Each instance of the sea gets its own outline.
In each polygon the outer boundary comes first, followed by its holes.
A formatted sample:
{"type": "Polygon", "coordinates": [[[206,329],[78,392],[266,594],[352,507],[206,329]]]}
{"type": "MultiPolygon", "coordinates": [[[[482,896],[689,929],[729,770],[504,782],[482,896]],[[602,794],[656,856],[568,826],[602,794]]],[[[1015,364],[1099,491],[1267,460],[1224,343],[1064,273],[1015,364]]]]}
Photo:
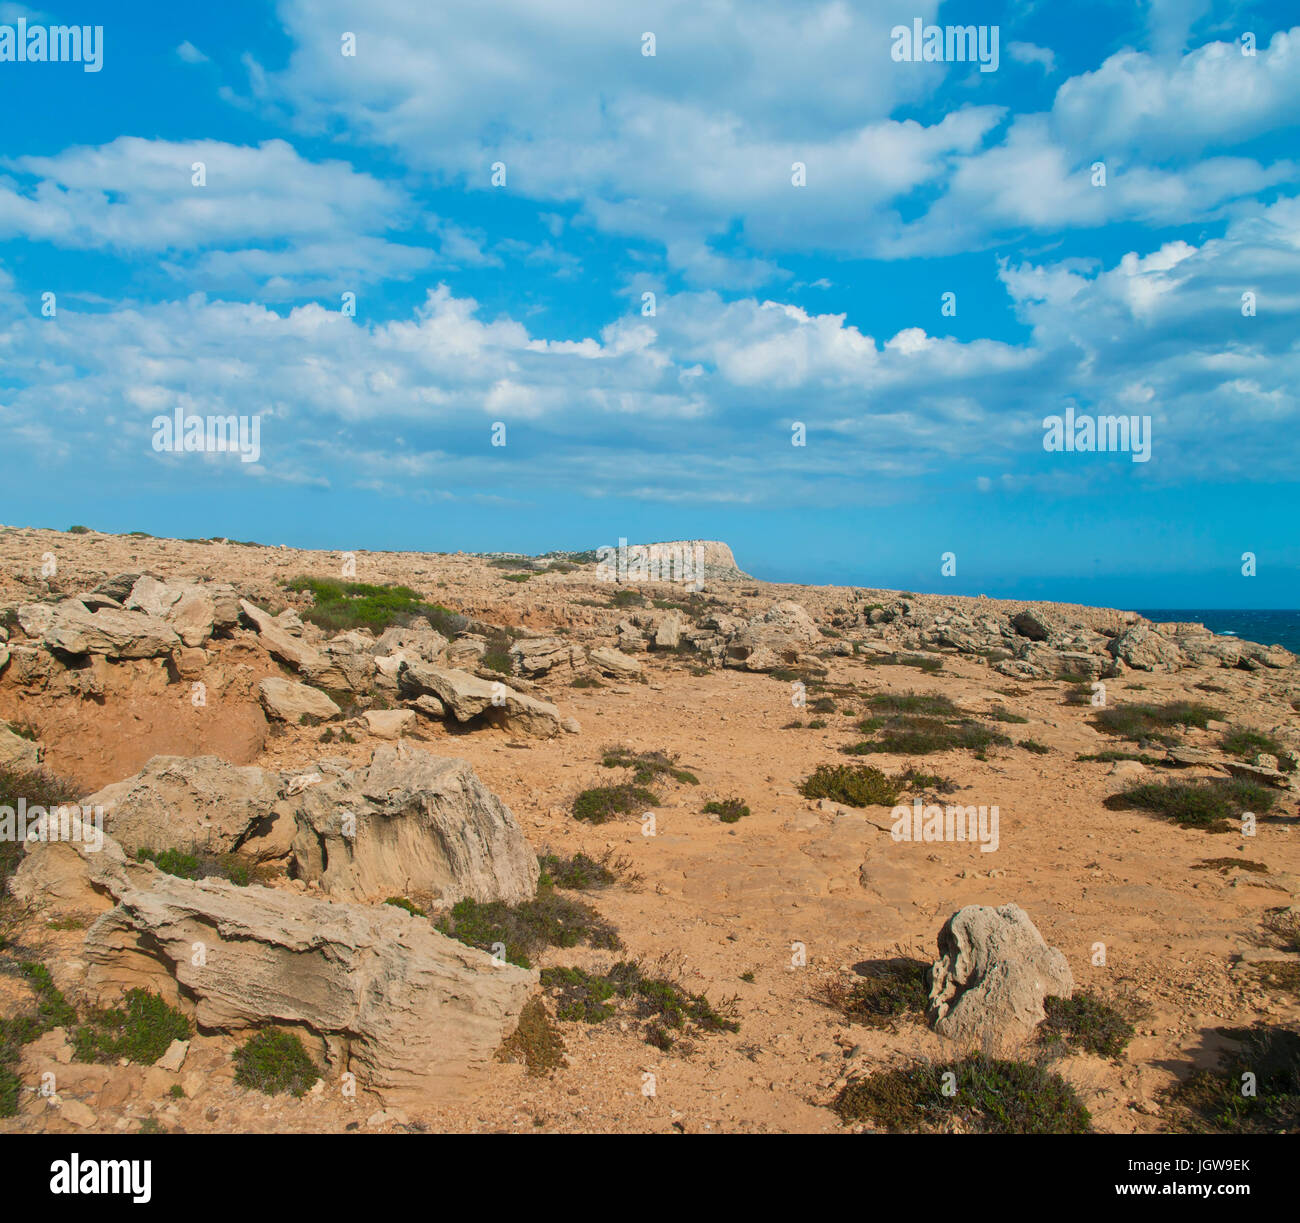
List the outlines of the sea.
{"type": "Polygon", "coordinates": [[[1275,644],[1300,654],[1300,610],[1233,610],[1211,609],[1135,609],[1151,621],[1177,621],[1202,623],[1214,633],[1236,636],[1243,640],[1269,645],[1275,644]]]}

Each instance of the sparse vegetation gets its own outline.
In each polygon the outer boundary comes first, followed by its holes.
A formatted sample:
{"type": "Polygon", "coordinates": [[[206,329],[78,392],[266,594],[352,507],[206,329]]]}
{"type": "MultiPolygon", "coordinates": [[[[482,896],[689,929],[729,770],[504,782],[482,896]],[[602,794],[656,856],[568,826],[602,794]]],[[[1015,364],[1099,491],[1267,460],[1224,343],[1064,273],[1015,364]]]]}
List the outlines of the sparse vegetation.
{"type": "Polygon", "coordinates": [[[505,1039],[497,1053],[498,1061],[523,1061],[530,1075],[543,1077],[556,1069],[567,1065],[564,1040],[551,1020],[541,999],[533,997],[522,1007],[515,1031],[505,1039]]]}
{"type": "Polygon", "coordinates": [[[639,963],[620,961],[602,974],[590,973],[578,968],[549,968],[541,973],[542,986],[555,992],[558,1019],[598,1024],[616,1014],[616,998],[630,1001],[636,1018],[646,1021],[645,1040],[661,1049],[671,1048],[682,1035],[739,1031],[739,1023],[733,1018],[734,1002],[726,1002],[715,1008],[705,995],[693,993],[666,977],[648,975],[639,963]]]}
{"type": "Polygon", "coordinates": [[[805,797],[817,799],[824,798],[854,807],[883,806],[891,807],[896,803],[903,786],[898,779],[889,777],[880,770],[871,766],[829,765],[823,763],[800,786],[800,791],[805,797]]]}
{"type": "Polygon", "coordinates": [[[193,1024],[187,1015],[169,1005],[157,994],[138,988],[125,991],[122,1007],[89,1011],[86,1023],[77,1027],[72,1039],[76,1060],[82,1062],[112,1062],[124,1057],[135,1063],[150,1065],[165,1053],[173,1040],[188,1040],[193,1033],[193,1024]]]}
{"type": "Polygon", "coordinates": [[[971,720],[949,721],[933,717],[898,716],[885,719],[868,718],[858,725],[865,732],[878,732],[875,738],[846,746],[841,750],[852,755],[878,754],[926,755],[949,750],[968,750],[981,759],[990,747],[1011,745],[1009,737],[971,720]]]}
{"type": "Polygon", "coordinates": [[[1184,827],[1219,833],[1235,831],[1232,822],[1248,811],[1259,815],[1267,811],[1274,805],[1275,794],[1255,782],[1233,779],[1211,779],[1188,782],[1152,782],[1134,786],[1106,799],[1104,805],[1112,810],[1139,809],[1160,815],[1184,827]]]}
{"type": "Polygon", "coordinates": [[[566,858],[552,853],[545,853],[537,856],[541,872],[539,888],[557,887],[569,890],[589,890],[607,887],[621,879],[624,883],[635,883],[642,877],[633,870],[631,859],[616,856],[613,850],[607,850],[598,860],[580,852],[566,858]]]}
{"type": "Polygon", "coordinates": [[[1141,743],[1149,740],[1169,745],[1178,742],[1173,730],[1180,727],[1206,728],[1210,720],[1220,720],[1223,716],[1222,711],[1197,702],[1178,700],[1159,705],[1139,704],[1124,704],[1098,709],[1093,721],[1095,726],[1103,732],[1141,743]]]}
{"type": "Polygon", "coordinates": [[[639,751],[620,745],[604,748],[601,764],[607,768],[628,768],[632,770],[632,784],[642,786],[647,785],[660,778],[667,777],[680,783],[694,785],[699,784],[697,775],[678,765],[676,755],[665,751],[639,751]]]}
{"type": "Polygon", "coordinates": [[[1050,748],[1038,741],[1031,739],[1026,739],[1018,742],[1017,746],[1032,753],[1042,755],[1050,752],[1050,748]]]}
{"type": "Polygon", "coordinates": [[[1285,749],[1284,745],[1273,736],[1245,727],[1233,726],[1220,738],[1220,746],[1226,753],[1249,761],[1261,754],[1279,756],[1285,749]]]}
{"type": "Polygon", "coordinates": [[[622,815],[637,814],[657,806],[660,800],[657,795],[644,787],[630,784],[591,788],[583,791],[574,799],[571,810],[575,819],[594,824],[606,823],[622,815]]]}
{"type": "Polygon", "coordinates": [[[424,918],[428,916],[427,912],[406,897],[389,897],[383,903],[402,909],[413,917],[424,918]]]}
{"type": "MultiPolygon", "coordinates": [[[[74,783],[56,777],[44,771],[29,772],[0,768],[0,806],[17,810],[20,798],[25,799],[28,809],[39,806],[49,810],[63,804],[76,802],[79,789],[74,783]]],[[[23,859],[23,847],[16,837],[0,839],[0,896],[4,896],[7,890],[7,881],[23,859]]]]}
{"type": "Polygon", "coordinates": [[[226,879],[241,887],[246,886],[264,876],[266,872],[252,861],[237,854],[213,854],[198,850],[165,849],[157,851],[142,846],[136,853],[137,861],[151,863],[162,872],[178,877],[193,880],[213,877],[226,879]]]}
{"type": "Polygon", "coordinates": [[[1166,1093],[1161,1100],[1176,1129],[1190,1132],[1255,1134],[1295,1132],[1300,1126],[1300,1034],[1288,1027],[1257,1024],[1250,1028],[1217,1030],[1237,1046],[1220,1054],[1217,1068],[1196,1070],[1166,1093]],[[1244,1075],[1250,1074],[1255,1094],[1246,1094],[1244,1075]]]}
{"type": "Polygon", "coordinates": [[[1009,724],[1023,724],[1028,723],[1029,719],[1013,712],[1001,706],[994,706],[985,716],[994,721],[1009,724]]]}
{"type": "Polygon", "coordinates": [[[1010,1134],[1089,1133],[1092,1119],[1072,1087],[1058,1075],[1030,1063],[971,1056],[959,1062],[920,1064],[907,1068],[881,1071],[847,1084],[831,1106],[845,1122],[864,1121],[893,1131],[948,1132],[954,1131],[1010,1134]],[[943,1083],[950,1073],[956,1086],[955,1095],[944,1095],[943,1083]]]}
{"type": "Polygon", "coordinates": [[[1064,1045],[1073,1050],[1083,1050],[1105,1058],[1118,1059],[1135,1033],[1134,1027],[1122,1013],[1104,1001],[1085,991],[1076,991],[1071,998],[1045,997],[1044,1004],[1046,1018],[1038,1027],[1038,1039],[1045,1045],[1064,1045]]]}
{"type": "Polygon", "coordinates": [[[235,1081],[238,1085],[272,1095],[287,1093],[299,1099],[322,1077],[297,1034],[274,1029],[267,1029],[256,1034],[236,1051],[233,1057],[236,1068],[235,1081]]]}
{"type": "Polygon", "coordinates": [[[703,810],[705,814],[716,814],[721,822],[730,824],[750,815],[750,809],[740,798],[732,797],[722,800],[712,800],[704,804],[703,810]]]}
{"type": "Polygon", "coordinates": [[[436,929],[466,944],[494,954],[503,947],[502,958],[521,967],[532,967],[531,957],[545,947],[571,947],[584,944],[601,949],[619,949],[622,945],[615,928],[588,904],[559,894],[550,887],[540,887],[536,897],[511,905],[498,901],[484,903],[465,898],[435,919],[436,929]]]}
{"type": "Polygon", "coordinates": [[[859,979],[833,978],[822,985],[821,1000],[852,1022],[874,1027],[889,1027],[902,1018],[920,1019],[924,1016],[928,1003],[930,965],[922,960],[904,957],[871,962],[859,979]]]}

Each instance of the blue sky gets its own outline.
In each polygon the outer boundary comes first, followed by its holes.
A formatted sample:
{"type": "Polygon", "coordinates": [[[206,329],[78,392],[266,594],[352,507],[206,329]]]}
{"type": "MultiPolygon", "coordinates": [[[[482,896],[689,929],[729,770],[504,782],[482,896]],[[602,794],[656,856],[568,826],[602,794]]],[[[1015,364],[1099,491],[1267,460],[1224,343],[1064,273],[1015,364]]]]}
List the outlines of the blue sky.
{"type": "Polygon", "coordinates": [[[0,443],[11,460],[0,522],[254,539],[313,547],[539,551],[671,538],[723,538],[756,576],[1136,606],[1300,607],[1295,440],[1300,362],[1300,18],[1284,3],[1053,3],[535,2],[483,0],[464,6],[285,0],[278,4],[0,6],[0,25],[103,24],[103,66],[0,62],[0,443]],[[260,456],[156,452],[152,421],[176,411],[260,417],[260,456]],[[999,66],[893,60],[891,30],[912,22],[997,27],[999,66]],[[1065,413],[1150,417],[1151,454],[1045,452],[1043,419],[1065,413]],[[1243,552],[1257,555],[1257,577],[1241,576],[1243,552]],[[956,553],[956,577],[940,576],[943,553],[956,553]]]}

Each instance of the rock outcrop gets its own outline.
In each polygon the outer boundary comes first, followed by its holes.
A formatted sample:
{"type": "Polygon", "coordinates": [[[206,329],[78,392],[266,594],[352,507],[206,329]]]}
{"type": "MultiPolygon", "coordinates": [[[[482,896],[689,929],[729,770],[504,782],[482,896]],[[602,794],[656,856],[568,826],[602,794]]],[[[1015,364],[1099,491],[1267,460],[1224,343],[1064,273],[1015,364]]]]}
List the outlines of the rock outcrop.
{"type": "Polygon", "coordinates": [[[501,681],[490,681],[463,671],[420,664],[403,663],[398,674],[398,688],[403,697],[414,702],[426,694],[436,697],[457,722],[466,723],[482,716],[510,730],[537,737],[552,737],[563,729],[563,722],[557,708],[549,703],[516,691],[501,681]]]}
{"type": "Polygon", "coordinates": [[[240,1033],[270,1025],[300,1029],[326,1058],[334,1075],[353,1073],[361,1089],[379,1094],[386,1105],[424,1104],[469,1086],[513,1028],[538,979],[535,971],[494,963],[488,955],[441,935],[430,923],[394,907],[333,903],[259,885],[242,888],[223,880],[187,881],[126,860],[120,846],[106,838],[99,853],[68,842],[30,844],[12,883],[14,894],[29,902],[51,894],[78,895],[101,911],[84,936],[88,990],[115,1002],[126,988],[143,987],[191,1009],[201,1030],[240,1033]]]}

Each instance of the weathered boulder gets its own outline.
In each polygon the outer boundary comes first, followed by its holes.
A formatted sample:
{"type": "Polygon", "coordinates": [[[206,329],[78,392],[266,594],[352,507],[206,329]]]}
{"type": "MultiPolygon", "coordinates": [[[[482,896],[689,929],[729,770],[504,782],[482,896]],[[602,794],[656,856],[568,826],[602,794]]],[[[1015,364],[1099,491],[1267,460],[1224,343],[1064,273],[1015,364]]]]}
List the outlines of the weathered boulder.
{"type": "Polygon", "coordinates": [[[154,756],[139,773],[109,785],[83,799],[83,807],[103,807],[106,831],[128,851],[178,849],[221,854],[239,851],[258,859],[286,856],[294,827],[291,816],[278,829],[275,809],[282,781],[282,775],[253,766],[235,766],[215,756],[154,756]]]}
{"type": "Polygon", "coordinates": [[[269,717],[292,723],[299,723],[304,716],[314,718],[329,719],[339,715],[341,711],[339,707],[329,696],[315,688],[280,677],[271,676],[260,681],[258,687],[259,700],[269,717]]]}
{"type": "Polygon", "coordinates": [[[1184,664],[1182,653],[1175,643],[1147,625],[1137,624],[1126,629],[1110,641],[1109,650],[1114,658],[1134,669],[1152,672],[1174,672],[1180,670],[1184,664]]]}
{"type": "Polygon", "coordinates": [[[298,1028],[316,1036],[334,1074],[353,1073],[361,1089],[380,1094],[386,1105],[423,1104],[470,1086],[517,1023],[521,1008],[535,989],[537,972],[494,963],[488,955],[442,935],[429,924],[393,906],[332,903],[277,889],[236,886],[224,880],[186,881],[125,860],[121,848],[109,838],[97,854],[68,843],[30,844],[12,883],[15,894],[31,900],[53,882],[68,892],[72,866],[86,879],[82,893],[110,906],[89,926],[84,943],[88,989],[106,1001],[118,999],[122,989],[141,985],[187,1007],[203,1029],[239,1033],[270,1025],[298,1028]]]}
{"type": "Polygon", "coordinates": [[[49,648],[71,655],[98,654],[113,659],[141,659],[168,655],[182,643],[168,623],[154,616],[139,612],[102,609],[93,613],[75,599],[52,605],[32,605],[49,610],[24,617],[25,608],[19,611],[20,623],[28,636],[40,636],[49,648]]]}
{"type": "Polygon", "coordinates": [[[377,659],[373,653],[374,641],[366,632],[350,631],[338,635],[321,646],[318,657],[307,661],[302,668],[302,674],[314,684],[342,691],[367,692],[374,686],[377,670],[377,659]]]}
{"type": "Polygon", "coordinates": [[[725,651],[724,665],[755,671],[770,671],[781,665],[796,662],[799,656],[822,639],[816,624],[800,604],[790,601],[783,601],[754,616],[729,639],[725,651]]]}
{"type": "Polygon", "coordinates": [[[451,903],[463,899],[515,902],[534,896],[539,873],[536,858],[510,810],[483,784],[467,761],[433,754],[403,743],[379,746],[368,766],[352,769],[337,778],[305,790],[296,802],[297,833],[292,846],[297,877],[316,882],[329,894],[354,900],[420,893],[451,903]]]}
{"type": "Polygon", "coordinates": [[[654,636],[654,648],[661,650],[665,649],[674,650],[681,645],[685,624],[681,617],[675,613],[670,613],[663,617],[655,627],[654,636]]]}
{"type": "Polygon", "coordinates": [[[18,772],[33,772],[39,768],[40,760],[40,751],[38,744],[15,733],[5,724],[0,723],[0,768],[18,772]]]}
{"type": "Polygon", "coordinates": [[[939,1035],[965,1042],[1012,1042],[1026,1037],[1045,1016],[1043,1001],[1046,996],[1070,997],[1074,982],[1063,953],[1048,946],[1025,912],[1013,903],[996,908],[974,905],[959,910],[945,924],[938,937],[940,956],[931,969],[930,1017],[939,1035]]]}
{"type": "Polygon", "coordinates": [[[1013,617],[1011,621],[1012,626],[1018,635],[1032,641],[1043,642],[1048,640],[1050,633],[1048,625],[1036,614],[1029,610],[1024,610],[1013,617]]]}
{"type": "Polygon", "coordinates": [[[416,721],[416,713],[410,709],[398,709],[394,710],[370,710],[363,712],[361,716],[365,723],[368,733],[378,738],[393,740],[400,739],[402,735],[413,729],[416,721]]]}
{"type": "Polygon", "coordinates": [[[601,647],[591,651],[588,657],[592,666],[602,674],[612,678],[625,679],[636,678],[642,674],[643,668],[640,662],[611,647],[601,647]]]}
{"type": "Polygon", "coordinates": [[[511,645],[509,653],[514,671],[526,676],[544,675],[557,667],[570,670],[581,668],[585,664],[586,656],[581,647],[571,644],[559,637],[520,638],[511,645]]]}
{"type": "Polygon", "coordinates": [[[456,720],[463,723],[484,715],[490,720],[509,729],[537,737],[551,737],[561,731],[561,716],[554,705],[511,689],[500,681],[491,681],[459,670],[407,663],[398,672],[399,691],[404,698],[414,700],[425,694],[436,696],[456,720]]]}
{"type": "Polygon", "coordinates": [[[271,655],[300,671],[309,668],[323,668],[325,665],[318,651],[311,645],[287,632],[271,615],[245,600],[240,600],[239,606],[243,615],[258,633],[259,640],[271,655]]]}

